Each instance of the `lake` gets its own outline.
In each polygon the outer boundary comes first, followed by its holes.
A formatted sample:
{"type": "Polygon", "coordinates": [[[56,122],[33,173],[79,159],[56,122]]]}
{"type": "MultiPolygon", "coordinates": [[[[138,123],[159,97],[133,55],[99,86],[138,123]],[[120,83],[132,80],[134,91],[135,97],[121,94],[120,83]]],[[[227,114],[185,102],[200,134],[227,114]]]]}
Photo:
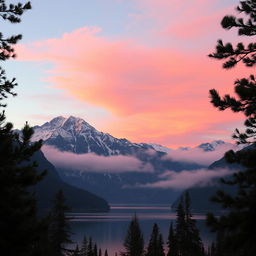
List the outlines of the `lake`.
{"type": "MultiPolygon", "coordinates": [[[[108,248],[109,256],[114,256],[115,252],[120,252],[123,248],[123,242],[130,222],[133,215],[136,213],[140,224],[141,229],[144,235],[145,245],[147,245],[152,229],[153,224],[157,223],[163,236],[166,245],[170,223],[176,219],[176,213],[172,212],[169,205],[155,205],[111,204],[111,210],[107,213],[74,213],[70,214],[73,218],[70,223],[73,232],[72,239],[74,242],[80,244],[84,236],[91,237],[103,251],[108,248]]],[[[214,234],[210,233],[204,223],[205,218],[205,214],[195,214],[194,217],[197,221],[198,228],[200,229],[201,234],[204,244],[208,244],[213,240],[214,234]]]]}

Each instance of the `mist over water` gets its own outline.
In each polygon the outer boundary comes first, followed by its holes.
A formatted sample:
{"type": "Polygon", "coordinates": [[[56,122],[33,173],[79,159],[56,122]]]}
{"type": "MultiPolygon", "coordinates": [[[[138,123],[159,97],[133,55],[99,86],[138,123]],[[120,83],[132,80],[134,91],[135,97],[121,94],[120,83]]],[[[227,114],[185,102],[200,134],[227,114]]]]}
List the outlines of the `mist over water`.
{"type": "MultiPolygon", "coordinates": [[[[97,243],[98,247],[102,249],[103,252],[107,248],[110,256],[123,250],[123,242],[130,222],[133,215],[136,213],[142,231],[144,235],[145,246],[147,245],[152,229],[154,223],[157,223],[163,236],[166,247],[166,244],[170,223],[176,219],[176,213],[172,211],[169,205],[151,205],[119,204],[113,204],[109,213],[74,213],[70,214],[73,219],[69,222],[72,229],[72,240],[76,243],[80,244],[85,235],[87,238],[92,237],[93,241],[97,243]]],[[[204,223],[205,218],[205,214],[194,214],[194,216],[197,221],[198,226],[201,232],[201,236],[206,247],[212,240],[214,236],[207,228],[204,223]]]]}

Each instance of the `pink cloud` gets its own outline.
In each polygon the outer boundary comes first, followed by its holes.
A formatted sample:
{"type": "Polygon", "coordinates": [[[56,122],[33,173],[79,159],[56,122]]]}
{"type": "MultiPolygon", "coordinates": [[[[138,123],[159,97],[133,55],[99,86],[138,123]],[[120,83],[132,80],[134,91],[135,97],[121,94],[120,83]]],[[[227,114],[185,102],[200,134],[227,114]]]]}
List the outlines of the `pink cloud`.
{"type": "Polygon", "coordinates": [[[215,37],[215,34],[211,32],[220,30],[220,22],[224,16],[228,13],[229,8],[226,10],[222,10],[216,13],[210,14],[200,15],[200,16],[195,14],[195,13],[190,14],[186,19],[182,19],[174,24],[170,24],[161,32],[167,36],[174,36],[176,37],[184,40],[189,39],[195,39],[198,41],[203,38],[215,37]],[[218,22],[215,21],[220,21],[218,22]]]}
{"type": "MultiPolygon", "coordinates": [[[[36,61],[49,61],[56,65],[47,76],[53,87],[60,89],[78,99],[104,108],[121,117],[133,116],[133,118],[154,120],[153,126],[163,126],[170,126],[175,134],[204,126],[207,114],[211,113],[211,120],[207,120],[208,124],[216,121],[215,117],[220,116],[210,105],[207,98],[209,89],[213,87],[221,87],[225,84],[233,82],[235,72],[223,72],[218,63],[212,62],[203,55],[184,55],[183,53],[166,48],[153,48],[141,45],[134,41],[113,41],[101,37],[97,34],[98,30],[86,28],[82,28],[57,39],[53,39],[35,43],[30,46],[21,45],[17,48],[19,60],[36,61]],[[166,124],[166,120],[172,120],[172,125],[166,124]]],[[[236,120],[236,117],[223,114],[222,120],[236,120]]]]}
{"type": "Polygon", "coordinates": [[[220,0],[213,1],[207,0],[179,1],[173,0],[174,1],[162,0],[139,0],[137,2],[138,10],[142,10],[140,14],[130,15],[136,27],[142,26],[146,23],[150,24],[148,28],[148,32],[159,36],[164,36],[164,40],[173,43],[174,39],[182,39],[184,44],[184,39],[197,39],[197,44],[200,44],[200,41],[205,41],[209,36],[214,38],[216,31],[220,30],[220,21],[222,17],[228,13],[233,13],[235,5],[231,0],[224,2],[220,0]]]}
{"type": "MultiPolygon", "coordinates": [[[[19,60],[28,61],[47,61],[55,66],[49,70],[46,76],[52,87],[59,89],[76,99],[103,108],[112,113],[112,117],[100,129],[119,137],[126,137],[134,141],[151,141],[155,142],[166,141],[165,145],[195,144],[198,138],[190,138],[191,134],[206,135],[209,130],[212,136],[224,130],[220,128],[223,122],[230,122],[235,123],[242,119],[240,115],[231,115],[230,112],[220,113],[209,104],[208,93],[209,89],[216,88],[223,93],[229,92],[234,80],[239,77],[237,69],[227,72],[222,70],[220,63],[210,60],[206,56],[209,52],[197,51],[184,51],[184,47],[174,46],[173,42],[166,46],[161,44],[151,45],[140,38],[134,36],[118,38],[109,38],[101,36],[101,28],[84,27],[65,34],[60,38],[54,38],[31,43],[27,45],[19,45],[17,49],[19,60]]],[[[138,7],[144,11],[137,15],[132,15],[139,22],[146,18],[152,19],[152,23],[157,29],[151,33],[151,40],[158,42],[167,39],[163,33],[170,31],[178,37],[186,37],[190,38],[202,33],[201,28],[205,31],[208,25],[215,22],[216,12],[219,16],[219,8],[215,7],[220,1],[215,2],[199,0],[191,1],[139,0],[138,7]],[[185,17],[192,24],[178,22],[185,17]],[[187,26],[189,25],[189,29],[181,29],[187,26]],[[179,29],[185,33],[179,33],[179,29]],[[176,10],[178,14],[174,16],[176,10]]],[[[245,75],[251,72],[247,70],[240,69],[245,75]]],[[[230,133],[224,129],[225,134],[230,133]]]]}
{"type": "Polygon", "coordinates": [[[152,183],[137,185],[137,187],[148,188],[159,188],[166,189],[171,188],[181,190],[186,189],[197,186],[208,186],[210,182],[214,179],[229,175],[234,174],[234,170],[224,169],[217,169],[213,170],[205,169],[201,169],[197,170],[184,170],[180,172],[168,171],[167,171],[159,177],[163,180],[152,183]]]}
{"type": "Polygon", "coordinates": [[[142,162],[138,159],[134,157],[130,156],[123,156],[121,155],[105,157],[107,156],[99,156],[95,154],[91,153],[85,154],[75,154],[71,152],[62,152],[52,146],[44,145],[42,149],[47,159],[51,162],[57,167],[78,171],[84,172],[109,173],[135,172],[154,172],[153,168],[150,164],[146,164],[142,162]]]}

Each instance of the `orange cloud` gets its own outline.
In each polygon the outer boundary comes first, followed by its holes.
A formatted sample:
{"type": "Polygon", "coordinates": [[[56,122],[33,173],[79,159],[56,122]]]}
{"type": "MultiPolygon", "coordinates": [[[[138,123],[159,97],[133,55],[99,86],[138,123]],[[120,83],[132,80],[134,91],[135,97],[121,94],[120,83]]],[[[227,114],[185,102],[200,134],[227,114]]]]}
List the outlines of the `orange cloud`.
{"type": "MultiPolygon", "coordinates": [[[[206,56],[208,52],[187,53],[176,47],[150,46],[135,38],[115,39],[106,38],[100,35],[101,29],[84,27],[65,34],[61,37],[32,43],[28,45],[18,45],[17,50],[19,60],[28,61],[46,61],[55,65],[46,75],[52,87],[57,88],[77,99],[104,108],[113,114],[106,124],[99,128],[119,137],[125,137],[137,141],[145,141],[160,142],[166,145],[197,144],[199,140],[204,140],[209,130],[212,137],[217,136],[223,132],[225,136],[229,131],[225,128],[221,129],[217,126],[228,122],[237,123],[241,117],[237,115],[231,115],[229,111],[221,114],[209,104],[208,93],[209,89],[218,88],[222,93],[229,92],[235,79],[239,77],[236,70],[223,71],[219,62],[209,60],[206,56]]],[[[141,0],[141,4],[146,4],[152,8],[183,8],[185,3],[178,1],[174,5],[174,1],[154,0],[141,0]]],[[[192,1],[199,5],[198,10],[206,8],[206,1],[192,1]]],[[[186,8],[183,12],[194,12],[190,8],[186,8]]],[[[212,22],[212,16],[204,22],[212,22]]],[[[241,69],[246,74],[251,72],[245,69],[241,69]]],[[[192,30],[187,36],[193,36],[192,30]]],[[[200,24],[199,18],[195,24],[200,24]]],[[[188,0],[187,7],[191,6],[188,0]]],[[[163,15],[167,21],[168,17],[163,15]]]]}

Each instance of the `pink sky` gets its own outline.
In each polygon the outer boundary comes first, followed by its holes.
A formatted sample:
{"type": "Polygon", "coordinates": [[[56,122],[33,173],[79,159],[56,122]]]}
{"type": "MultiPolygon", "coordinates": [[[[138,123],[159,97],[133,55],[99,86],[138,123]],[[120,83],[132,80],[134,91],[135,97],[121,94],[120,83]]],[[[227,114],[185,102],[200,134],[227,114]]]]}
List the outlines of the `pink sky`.
{"type": "MultiPolygon", "coordinates": [[[[125,33],[113,36],[104,34],[104,27],[98,27],[84,26],[64,33],[60,36],[35,41],[17,46],[19,61],[44,62],[52,64],[44,73],[44,79],[52,89],[59,90],[75,101],[85,103],[91,106],[105,110],[108,114],[102,117],[101,122],[96,122],[96,128],[109,133],[116,137],[123,137],[136,142],[153,142],[172,147],[188,145],[196,145],[202,142],[218,139],[228,140],[235,127],[241,125],[243,119],[241,115],[225,112],[219,112],[210,105],[208,95],[209,88],[217,88],[222,93],[233,92],[233,82],[238,78],[249,75],[250,71],[241,67],[228,71],[222,70],[220,62],[208,58],[207,55],[213,50],[217,40],[222,36],[228,40],[234,40],[234,33],[223,32],[219,24],[221,17],[233,11],[235,5],[225,4],[220,1],[193,0],[193,1],[139,0],[134,2],[137,13],[128,13],[130,20],[126,27],[125,33]]],[[[41,116],[50,116],[47,112],[41,116]]],[[[81,117],[86,119],[86,115],[81,117]]]]}

